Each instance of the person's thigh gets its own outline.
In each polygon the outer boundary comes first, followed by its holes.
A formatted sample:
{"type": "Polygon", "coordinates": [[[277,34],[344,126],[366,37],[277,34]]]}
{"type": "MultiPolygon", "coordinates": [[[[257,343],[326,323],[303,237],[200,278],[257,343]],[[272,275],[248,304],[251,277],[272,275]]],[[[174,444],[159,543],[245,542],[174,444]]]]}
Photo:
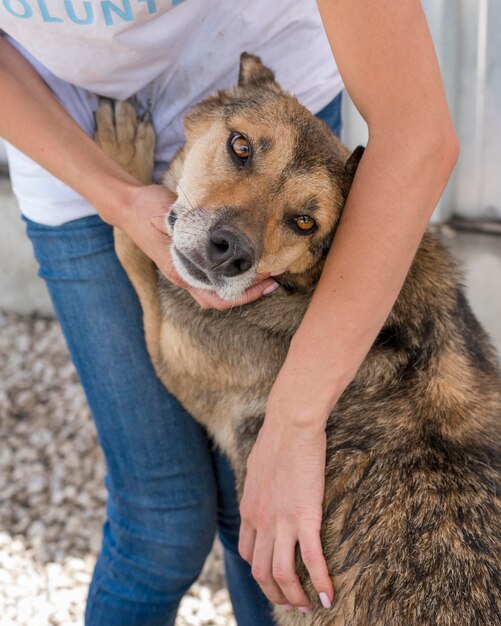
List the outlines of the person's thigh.
{"type": "Polygon", "coordinates": [[[93,626],[172,625],[180,598],[197,576],[211,547],[215,529],[217,499],[213,463],[206,434],[166,390],[155,375],[145,347],[141,309],[136,295],[115,255],[112,229],[96,215],[55,227],[47,227],[28,222],[27,227],[40,267],[40,274],[46,281],[73,359],[89,402],[106,459],[109,497],[103,543],[89,596],[87,623],[93,626]]]}
{"type": "Polygon", "coordinates": [[[219,536],[224,548],[224,557],[227,583],[236,619],[239,626],[253,626],[257,624],[261,626],[271,626],[275,623],[272,617],[271,605],[252,576],[251,568],[248,563],[241,558],[238,552],[238,542],[240,526],[240,519],[234,474],[225,456],[217,450],[214,450],[214,464],[217,478],[218,492],[218,524],[219,536]]]}

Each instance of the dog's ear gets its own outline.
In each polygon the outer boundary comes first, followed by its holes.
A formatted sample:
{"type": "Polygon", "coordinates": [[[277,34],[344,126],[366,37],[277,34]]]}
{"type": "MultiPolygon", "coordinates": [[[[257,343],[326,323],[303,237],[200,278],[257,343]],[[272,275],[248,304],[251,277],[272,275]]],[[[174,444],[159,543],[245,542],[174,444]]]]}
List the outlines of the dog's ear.
{"type": "Polygon", "coordinates": [[[278,88],[273,71],[266,67],[262,62],[260,58],[246,52],[242,52],[240,59],[240,66],[238,84],[240,87],[245,86],[269,86],[278,88]]]}
{"type": "Polygon", "coordinates": [[[347,198],[352,185],[353,180],[359,165],[361,159],[364,153],[365,149],[363,146],[358,146],[353,152],[348,159],[345,165],[344,172],[344,176],[343,187],[344,197],[347,198]]]}

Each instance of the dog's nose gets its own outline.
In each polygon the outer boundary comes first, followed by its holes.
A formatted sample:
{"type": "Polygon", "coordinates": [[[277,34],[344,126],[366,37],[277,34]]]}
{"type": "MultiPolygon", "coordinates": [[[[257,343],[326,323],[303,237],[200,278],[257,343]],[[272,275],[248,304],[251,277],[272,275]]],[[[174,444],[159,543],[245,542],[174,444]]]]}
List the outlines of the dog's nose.
{"type": "Polygon", "coordinates": [[[245,236],[223,227],[218,227],[213,230],[210,236],[207,247],[207,255],[212,271],[216,271],[226,277],[232,277],[243,273],[252,267],[254,260],[254,256],[252,246],[245,236]]]}

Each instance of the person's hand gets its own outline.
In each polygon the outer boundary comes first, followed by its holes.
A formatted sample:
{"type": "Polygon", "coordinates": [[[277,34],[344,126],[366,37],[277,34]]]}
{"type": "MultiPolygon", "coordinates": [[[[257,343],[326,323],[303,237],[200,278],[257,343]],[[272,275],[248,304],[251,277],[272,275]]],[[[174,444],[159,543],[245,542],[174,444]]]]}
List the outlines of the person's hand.
{"type": "MultiPolygon", "coordinates": [[[[269,600],[275,604],[298,607],[302,612],[310,612],[312,605],[301,585],[295,569],[296,544],[299,544],[301,556],[323,606],[328,609],[333,599],[334,591],[322,550],[320,535],[324,489],[326,444],[325,423],[329,408],[314,406],[306,392],[304,403],[292,390],[292,378],[283,367],[270,395],[265,421],[247,462],[247,473],[241,505],[241,524],[239,550],[242,557],[251,564],[253,575],[269,600]],[[312,420],[308,417],[318,412],[312,420]]],[[[295,386],[301,392],[302,387],[295,386]]]]}
{"type": "Polygon", "coordinates": [[[270,289],[277,283],[267,276],[259,276],[258,280],[238,298],[230,301],[221,299],[215,292],[191,287],[179,276],[173,264],[170,251],[171,239],[165,229],[165,219],[176,199],[175,195],[163,186],[159,185],[137,186],[133,191],[131,199],[127,210],[120,212],[120,219],[114,223],[124,231],[145,254],[150,257],[162,273],[174,284],[187,290],[202,308],[211,308],[223,311],[232,307],[247,304],[271,292],[270,289]]]}

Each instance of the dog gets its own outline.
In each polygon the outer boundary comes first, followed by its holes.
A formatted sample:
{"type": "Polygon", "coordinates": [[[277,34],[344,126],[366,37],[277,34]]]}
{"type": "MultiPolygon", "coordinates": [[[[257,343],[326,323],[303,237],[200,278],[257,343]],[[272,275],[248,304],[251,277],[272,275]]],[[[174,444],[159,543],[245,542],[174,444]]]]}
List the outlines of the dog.
{"type": "MultiPolygon", "coordinates": [[[[298,554],[297,570],[314,608],[312,615],[275,608],[276,622],[282,626],[493,626],[501,623],[501,462],[500,458],[501,376],[496,354],[468,305],[456,264],[432,233],[425,233],[397,301],[359,371],[338,402],[327,423],[327,455],[321,539],[336,593],[332,608],[324,610],[298,554]]],[[[224,299],[234,299],[260,275],[278,272],[279,289],[256,302],[221,313],[200,308],[187,291],[173,286],[122,232],[116,231],[116,251],[141,300],[148,350],[159,378],[211,435],[232,462],[241,496],[248,456],[262,424],[268,395],[317,284],[363,149],[350,154],[328,128],[278,85],[273,74],[257,57],[243,53],[237,87],[215,93],[192,108],[185,118],[185,143],[166,173],[164,183],[177,197],[167,220],[174,266],[188,285],[214,290],[224,299]]],[[[96,139],[104,150],[144,184],[151,182],[155,133],[148,119],[140,120],[131,103],[103,101],[98,109],[96,139]]]]}

